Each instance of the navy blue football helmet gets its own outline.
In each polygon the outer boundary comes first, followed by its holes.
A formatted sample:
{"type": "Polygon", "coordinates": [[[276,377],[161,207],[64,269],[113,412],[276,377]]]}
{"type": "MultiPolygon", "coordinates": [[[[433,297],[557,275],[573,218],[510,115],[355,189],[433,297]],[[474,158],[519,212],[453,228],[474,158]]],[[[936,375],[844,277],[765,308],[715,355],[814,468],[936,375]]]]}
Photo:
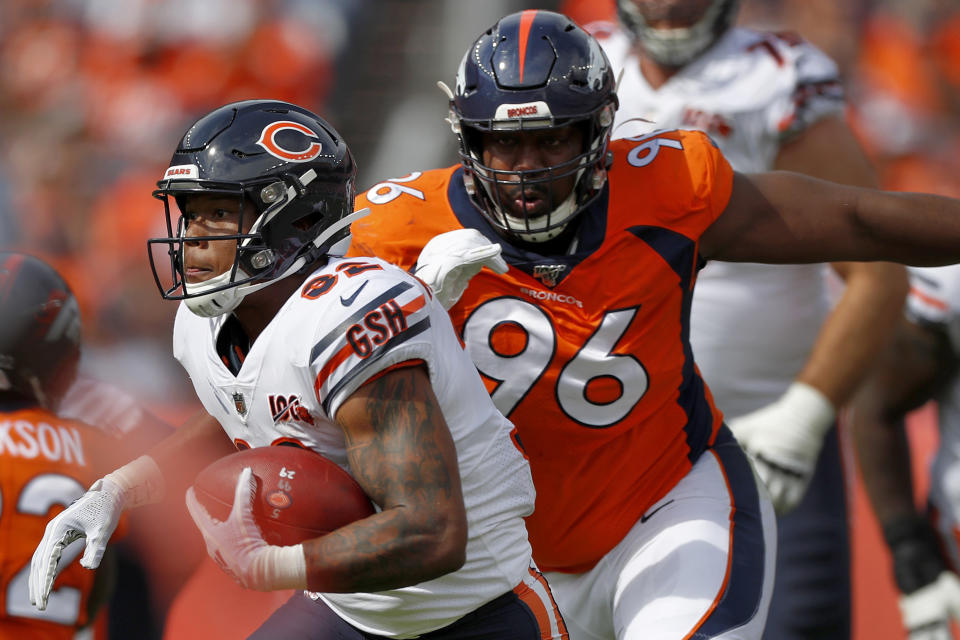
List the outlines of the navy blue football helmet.
{"type": "Polygon", "coordinates": [[[616,107],[615,79],[609,61],[596,40],[566,16],[544,10],[527,10],[504,17],[475,41],[461,61],[450,103],[450,123],[459,140],[461,160],[465,168],[465,183],[474,203],[497,230],[529,242],[544,242],[557,236],[602,191],[610,161],[608,145],[616,107]],[[539,130],[569,126],[582,126],[584,145],[581,153],[567,163],[535,170],[517,171],[497,171],[483,163],[482,137],[485,132],[539,130]],[[521,185],[541,184],[575,176],[575,186],[564,202],[551,202],[548,213],[534,217],[512,216],[499,201],[498,186],[519,180],[521,185]]]}
{"type": "Polygon", "coordinates": [[[345,251],[354,204],[356,167],[345,141],[326,121],[302,107],[281,101],[252,100],[224,105],[199,119],[183,136],[154,195],[165,203],[168,237],[148,240],[151,267],[163,298],[184,301],[195,314],[211,317],[232,311],[247,294],[294,273],[326,255],[345,251]],[[171,210],[171,198],[182,212],[185,197],[198,194],[235,195],[241,202],[241,217],[236,234],[211,237],[190,237],[191,241],[231,240],[237,243],[233,268],[200,284],[187,284],[182,259],[186,227],[184,216],[171,210]],[[162,281],[154,256],[154,245],[166,246],[171,275],[162,281]],[[245,222],[253,222],[249,230],[243,234],[245,222]]]}
{"type": "Polygon", "coordinates": [[[38,258],[20,253],[0,252],[0,299],[3,305],[3,312],[0,316],[0,393],[11,394],[34,401],[54,411],[62,396],[74,381],[80,356],[81,336],[81,321],[78,303],[65,281],[52,267],[38,258]]]}
{"type": "Polygon", "coordinates": [[[668,67],[678,68],[688,64],[715,43],[733,24],[738,8],[738,0],[713,0],[699,5],[688,0],[617,0],[617,11],[620,20],[631,36],[640,43],[645,53],[656,62],[668,67]],[[685,27],[661,29],[650,26],[651,22],[655,23],[661,21],[672,21],[690,25],[685,27]]]}

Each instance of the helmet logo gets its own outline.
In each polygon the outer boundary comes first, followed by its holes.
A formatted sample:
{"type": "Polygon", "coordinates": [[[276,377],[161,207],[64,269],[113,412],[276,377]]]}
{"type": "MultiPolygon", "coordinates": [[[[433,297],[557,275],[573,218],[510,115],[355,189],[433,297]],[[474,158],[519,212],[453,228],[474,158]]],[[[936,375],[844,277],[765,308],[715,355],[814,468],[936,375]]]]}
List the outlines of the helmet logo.
{"type": "Polygon", "coordinates": [[[285,161],[292,162],[305,162],[315,159],[322,151],[322,145],[317,141],[318,137],[316,133],[309,128],[299,123],[290,121],[277,121],[266,126],[263,130],[257,144],[261,146],[271,155],[285,161]],[[296,130],[309,138],[312,142],[306,150],[289,150],[280,145],[276,140],[277,133],[286,130],[296,130]]]}

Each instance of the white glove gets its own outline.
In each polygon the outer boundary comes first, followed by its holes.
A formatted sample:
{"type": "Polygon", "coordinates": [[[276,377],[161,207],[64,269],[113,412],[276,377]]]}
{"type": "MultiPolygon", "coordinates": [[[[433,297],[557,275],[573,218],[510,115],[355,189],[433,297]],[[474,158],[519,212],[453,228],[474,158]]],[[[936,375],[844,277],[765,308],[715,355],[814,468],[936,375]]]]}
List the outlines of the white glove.
{"type": "Polygon", "coordinates": [[[907,629],[909,640],[952,640],[953,636],[950,629],[950,618],[960,620],[960,579],[950,571],[942,571],[935,581],[909,594],[900,596],[899,602],[903,623],[907,629]]]}
{"type": "Polygon", "coordinates": [[[238,479],[232,508],[226,522],[221,522],[213,518],[199,502],[192,486],[186,492],[186,504],[189,512],[204,538],[208,553],[221,569],[243,587],[263,591],[286,589],[306,589],[306,563],[302,544],[282,547],[268,544],[255,521],[253,511],[257,482],[248,466],[243,469],[238,479]]]}
{"type": "Polygon", "coordinates": [[[769,405],[746,415],[732,419],[727,423],[740,444],[754,460],[757,472],[769,492],[776,512],[782,515],[794,509],[802,499],[814,471],[825,433],[833,423],[836,412],[829,400],[818,390],[802,382],[794,382],[780,399],[769,405]]]}
{"type": "Polygon", "coordinates": [[[64,548],[79,538],[87,538],[81,565],[92,570],[99,566],[107,544],[117,526],[124,509],[157,502],[162,498],[164,490],[163,476],[152,457],[144,455],[108,474],[94,483],[85,494],[47,524],[44,535],[32,557],[28,585],[30,602],[40,610],[45,610],[53,583],[61,568],[58,563],[64,548]]]}
{"type": "Polygon", "coordinates": [[[98,567],[108,542],[117,526],[124,507],[123,489],[107,477],[96,481],[85,494],[47,524],[43,537],[32,557],[28,585],[30,602],[40,610],[45,610],[53,583],[61,568],[58,564],[64,548],[79,538],[86,537],[86,546],[80,564],[90,570],[98,567]]]}
{"type": "Polygon", "coordinates": [[[419,255],[414,272],[416,276],[429,285],[445,309],[449,309],[460,299],[470,280],[474,276],[485,266],[500,274],[507,272],[508,267],[501,255],[501,246],[491,242],[476,229],[465,228],[439,234],[428,241],[419,255]]]}

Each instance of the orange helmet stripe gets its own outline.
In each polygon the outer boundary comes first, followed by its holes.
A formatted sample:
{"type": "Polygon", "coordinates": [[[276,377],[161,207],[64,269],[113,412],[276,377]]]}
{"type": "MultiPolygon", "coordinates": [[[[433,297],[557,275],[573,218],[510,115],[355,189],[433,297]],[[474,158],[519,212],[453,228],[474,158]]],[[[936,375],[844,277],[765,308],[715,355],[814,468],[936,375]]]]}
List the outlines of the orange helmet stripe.
{"type": "Polygon", "coordinates": [[[537,11],[536,9],[522,11],[521,17],[519,39],[519,50],[518,54],[520,67],[519,72],[519,77],[521,82],[523,81],[525,56],[529,34],[537,11]]]}

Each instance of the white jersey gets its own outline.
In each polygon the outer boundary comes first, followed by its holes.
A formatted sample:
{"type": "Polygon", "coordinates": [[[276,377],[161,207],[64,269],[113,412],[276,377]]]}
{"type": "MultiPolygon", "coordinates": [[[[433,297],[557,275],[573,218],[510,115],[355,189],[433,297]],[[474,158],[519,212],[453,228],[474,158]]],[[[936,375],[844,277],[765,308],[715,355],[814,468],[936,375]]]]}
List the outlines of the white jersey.
{"type": "MultiPolygon", "coordinates": [[[[936,398],[938,411],[939,443],[931,470],[931,483],[930,496],[941,515],[942,526],[949,529],[960,524],[960,375],[955,375],[950,383],[944,386],[936,398]]],[[[949,337],[954,354],[960,358],[960,264],[941,267],[909,269],[911,288],[907,301],[907,314],[918,324],[932,325],[943,330],[949,337]]],[[[957,539],[949,535],[951,554],[957,559],[957,539]]]]}
{"type": "MultiPolygon", "coordinates": [[[[596,24],[593,29],[610,59],[616,76],[624,71],[617,91],[620,103],[614,126],[614,137],[628,137],[659,129],[697,129],[708,133],[737,172],[757,172],[771,169],[782,143],[821,118],[843,112],[843,99],[834,62],[816,48],[797,38],[738,28],[731,29],[710,49],[655,90],[644,79],[626,33],[596,24]]],[[[823,265],[776,266],[740,263],[711,262],[700,272],[693,296],[690,337],[698,366],[711,389],[718,407],[730,417],[742,415],[770,403],[782,394],[803,367],[829,308],[823,265]]]]}
{"type": "Polygon", "coordinates": [[[348,622],[367,632],[394,637],[412,637],[444,626],[520,584],[530,565],[531,552],[522,518],[532,513],[535,496],[528,463],[511,438],[512,425],[494,406],[472,362],[458,340],[446,312],[422,283],[402,270],[376,258],[334,259],[310,276],[288,300],[249,349],[238,375],[232,374],[214,348],[219,331],[229,316],[200,318],[181,305],[174,325],[174,354],[190,375],[199,399],[235,442],[257,447],[294,439],[348,469],[343,431],[319,418],[333,417],[343,401],[371,377],[399,363],[420,360],[427,364],[432,386],[455,443],[469,528],[465,565],[457,571],[412,587],[374,593],[316,594],[348,622]]]}

